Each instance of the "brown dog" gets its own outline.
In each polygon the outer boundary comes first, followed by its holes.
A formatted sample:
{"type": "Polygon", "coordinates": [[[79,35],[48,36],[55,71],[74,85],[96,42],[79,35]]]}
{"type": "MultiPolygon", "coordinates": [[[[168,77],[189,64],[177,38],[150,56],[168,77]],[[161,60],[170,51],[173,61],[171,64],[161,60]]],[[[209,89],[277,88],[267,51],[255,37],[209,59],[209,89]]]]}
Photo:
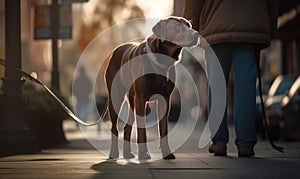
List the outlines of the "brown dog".
{"type": "MultiPolygon", "coordinates": [[[[160,144],[162,155],[164,159],[175,159],[174,153],[172,154],[168,144],[167,133],[168,135],[168,118],[170,106],[170,96],[174,88],[175,72],[174,66],[179,60],[179,55],[183,47],[191,47],[197,45],[199,40],[199,33],[193,30],[192,31],[190,22],[183,18],[177,17],[170,17],[160,21],[154,26],[152,30],[154,34],[141,43],[129,43],[121,45],[114,50],[108,58],[109,62],[105,75],[109,96],[109,103],[108,107],[110,119],[112,123],[112,138],[109,158],[119,158],[118,145],[118,133],[117,124],[119,117],[118,115],[125,97],[126,97],[129,103],[131,110],[129,110],[127,122],[124,128],[124,144],[123,157],[128,159],[135,157],[130,148],[130,141],[132,126],[136,116],[137,130],[138,136],[137,140],[138,146],[138,155],[139,159],[149,159],[151,158],[146,145],[146,130],[145,128],[146,104],[154,94],[160,94],[167,102],[165,110],[159,118],[160,144]],[[148,73],[136,79],[133,77],[137,72],[150,70],[153,73],[148,73]],[[117,85],[118,90],[112,89],[114,78],[122,79],[117,85]],[[142,63],[132,63],[137,62],[136,56],[146,60],[142,63]],[[121,68],[127,63],[127,71],[121,68]],[[166,60],[164,56],[173,60],[166,60]],[[127,81],[131,80],[127,85],[127,81]]],[[[163,105],[161,99],[156,99],[160,111],[160,105],[163,105]]]]}

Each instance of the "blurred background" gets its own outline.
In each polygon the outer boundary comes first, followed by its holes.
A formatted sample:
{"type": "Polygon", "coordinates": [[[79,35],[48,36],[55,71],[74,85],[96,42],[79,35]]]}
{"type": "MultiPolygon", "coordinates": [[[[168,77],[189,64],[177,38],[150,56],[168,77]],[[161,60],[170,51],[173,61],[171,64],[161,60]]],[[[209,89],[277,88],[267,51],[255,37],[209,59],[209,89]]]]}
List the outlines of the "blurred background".
{"type": "MultiPolygon", "coordinates": [[[[53,89],[67,104],[71,104],[71,93],[74,70],[80,56],[86,47],[97,35],[113,25],[132,19],[144,17],[164,18],[172,15],[181,16],[184,6],[183,0],[74,0],[25,0],[20,2],[20,51],[19,67],[24,71],[36,77],[42,82],[53,89]]],[[[300,4],[298,0],[279,0],[278,32],[270,47],[261,52],[261,67],[263,83],[263,90],[269,122],[271,126],[272,134],[277,139],[300,140],[300,134],[296,129],[300,127],[300,84],[299,80],[300,68],[300,4]]],[[[51,102],[44,93],[40,93],[36,86],[22,82],[22,97],[25,101],[24,105],[29,106],[20,118],[26,117],[32,119],[36,115],[37,121],[48,116],[53,117],[53,110],[60,110],[49,108],[51,102]],[[38,111],[43,114],[34,114],[33,111],[38,111]]],[[[206,76],[200,64],[187,54],[182,53],[188,58],[183,63],[190,71],[198,85],[199,89],[202,116],[206,116],[207,87],[206,76]]],[[[19,53],[12,48],[7,49],[6,42],[14,38],[5,31],[9,30],[6,26],[14,27],[9,21],[5,22],[6,11],[18,12],[18,8],[13,8],[5,5],[5,0],[0,0],[0,58],[6,59],[6,53],[19,53]]],[[[259,135],[264,139],[265,133],[263,128],[260,102],[257,98],[257,126],[259,135]]],[[[47,129],[41,129],[39,122],[24,122],[37,133],[41,133],[47,129]]],[[[1,106],[2,113],[0,121],[0,126],[4,126],[9,116],[1,106]]],[[[104,49],[118,46],[118,38],[104,45],[99,48],[104,49]]],[[[105,91],[99,89],[95,94],[100,100],[105,97],[105,91]]],[[[5,68],[0,65],[0,76],[5,79],[5,68]]],[[[0,79],[1,95],[5,93],[3,81],[0,79]]],[[[9,99],[1,97],[1,105],[5,106],[9,99]]],[[[232,121],[232,103],[230,104],[228,115],[232,121]]],[[[176,114],[172,111],[171,118],[176,121],[176,114]]],[[[62,119],[67,117],[62,114],[59,118],[60,123],[62,119]]],[[[176,104],[176,92],[173,99],[176,104]]],[[[88,75],[89,69],[85,69],[88,75]]],[[[234,94],[231,89],[230,95],[234,94]]],[[[177,105],[173,105],[175,110],[177,105]]],[[[51,105],[55,108],[56,104],[51,105]]],[[[16,105],[15,109],[19,109],[16,105]]],[[[64,140],[60,138],[60,142],[64,140]]]]}
{"type": "MultiPolygon", "coordinates": [[[[141,0],[137,1],[133,0],[122,1],[118,0],[114,1],[106,0],[84,0],[80,3],[78,0],[73,2],[67,0],[63,0],[62,8],[60,14],[60,22],[62,37],[58,41],[58,63],[60,75],[60,90],[66,95],[70,95],[71,84],[75,66],[78,60],[80,55],[87,45],[100,33],[111,26],[125,21],[130,19],[142,17],[166,17],[172,14],[173,8],[173,2],[168,0],[162,1],[145,1],[141,0]],[[160,4],[159,8],[155,7],[154,4],[160,4]]],[[[29,73],[35,72],[40,80],[48,86],[51,84],[52,60],[52,55],[50,31],[50,10],[51,0],[27,0],[21,2],[21,32],[22,54],[22,69],[29,73]]],[[[5,49],[4,44],[5,40],[4,5],[5,0],[0,0],[0,20],[1,26],[0,33],[0,57],[5,59],[5,49]]],[[[3,69],[1,66],[1,74],[3,74],[3,69]]]]}

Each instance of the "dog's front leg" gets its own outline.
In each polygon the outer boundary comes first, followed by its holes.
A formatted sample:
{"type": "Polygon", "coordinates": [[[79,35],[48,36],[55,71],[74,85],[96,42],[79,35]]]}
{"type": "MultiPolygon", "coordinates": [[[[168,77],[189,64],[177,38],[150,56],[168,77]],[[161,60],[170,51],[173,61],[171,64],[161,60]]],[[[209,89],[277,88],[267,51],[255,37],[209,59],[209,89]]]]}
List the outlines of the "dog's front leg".
{"type": "Polygon", "coordinates": [[[163,158],[164,159],[175,159],[175,156],[171,151],[169,147],[168,140],[168,119],[170,108],[170,102],[168,97],[167,101],[167,105],[164,100],[165,99],[159,99],[157,103],[158,103],[158,107],[157,109],[159,122],[160,140],[160,146],[163,158]],[[165,107],[161,105],[166,105],[166,107],[165,107]]]}
{"type": "Polygon", "coordinates": [[[146,135],[146,107],[145,109],[146,101],[142,99],[144,98],[139,98],[137,95],[135,98],[135,107],[137,127],[138,139],[137,137],[138,149],[138,155],[139,159],[144,160],[151,159],[151,157],[148,151],[147,145],[146,142],[147,142],[146,135]]]}

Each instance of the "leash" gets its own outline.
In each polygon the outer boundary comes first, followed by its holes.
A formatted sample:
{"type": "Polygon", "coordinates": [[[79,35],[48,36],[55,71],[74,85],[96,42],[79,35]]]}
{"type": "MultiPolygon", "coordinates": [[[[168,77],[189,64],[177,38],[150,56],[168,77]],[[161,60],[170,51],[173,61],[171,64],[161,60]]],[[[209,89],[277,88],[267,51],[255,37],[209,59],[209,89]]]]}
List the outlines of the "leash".
{"type": "Polygon", "coordinates": [[[35,78],[34,78],[29,74],[21,70],[16,68],[7,67],[4,60],[0,58],[0,65],[1,65],[8,69],[16,71],[21,77],[29,80],[32,82],[37,84],[43,87],[52,98],[59,104],[68,115],[70,118],[82,125],[87,126],[92,126],[96,125],[102,120],[103,120],[108,110],[108,102],[106,102],[105,108],[100,117],[98,120],[92,123],[87,123],[82,120],[75,115],[57,96],[44,84],[35,78]]]}
{"type": "Polygon", "coordinates": [[[256,61],[257,65],[258,77],[259,84],[258,82],[259,91],[259,95],[260,97],[262,110],[263,114],[263,118],[264,124],[267,134],[269,141],[273,149],[274,149],[282,153],[284,153],[284,148],[279,146],[275,145],[271,135],[270,132],[269,126],[267,121],[264,102],[262,95],[262,84],[261,73],[259,63],[259,58],[255,58],[257,59],[256,61]]]}
{"type": "MultiPolygon", "coordinates": [[[[82,120],[75,115],[55,94],[44,84],[38,80],[34,78],[29,74],[19,69],[15,68],[7,67],[4,60],[0,58],[0,65],[4,66],[4,67],[15,71],[19,73],[20,76],[31,81],[32,82],[37,84],[43,87],[47,92],[63,109],[69,116],[72,119],[82,125],[87,126],[92,126],[96,125],[102,120],[103,120],[108,110],[108,102],[106,102],[104,111],[102,113],[99,119],[93,123],[87,123],[82,120]]],[[[284,148],[276,145],[275,144],[270,133],[269,127],[266,116],[265,107],[262,95],[262,86],[261,73],[259,65],[259,58],[257,58],[256,63],[257,64],[258,78],[259,84],[258,82],[260,101],[261,99],[261,106],[262,108],[264,125],[266,129],[268,138],[272,148],[282,153],[284,153],[284,148]]]]}

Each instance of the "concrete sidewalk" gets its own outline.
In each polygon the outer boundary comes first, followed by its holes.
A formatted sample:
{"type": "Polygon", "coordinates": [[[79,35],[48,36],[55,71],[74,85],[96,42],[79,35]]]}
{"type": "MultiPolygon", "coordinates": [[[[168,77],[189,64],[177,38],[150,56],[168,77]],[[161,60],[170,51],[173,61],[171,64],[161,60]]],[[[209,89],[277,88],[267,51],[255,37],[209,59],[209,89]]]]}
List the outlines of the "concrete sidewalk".
{"type": "Polygon", "coordinates": [[[153,162],[137,164],[129,162],[123,159],[115,160],[108,160],[106,156],[100,153],[88,143],[75,124],[69,122],[66,131],[66,137],[70,140],[70,144],[56,149],[43,150],[43,153],[39,154],[21,155],[16,155],[8,157],[0,158],[0,178],[115,178],[144,178],[192,178],[257,178],[292,178],[290,177],[300,178],[300,142],[277,143],[285,148],[285,153],[283,154],[272,149],[267,141],[259,141],[255,149],[256,157],[252,158],[238,158],[236,149],[232,141],[228,146],[228,157],[215,157],[207,152],[207,148],[201,149],[197,147],[199,140],[200,134],[196,129],[185,144],[175,152],[176,160],[158,160],[153,162]]]}

